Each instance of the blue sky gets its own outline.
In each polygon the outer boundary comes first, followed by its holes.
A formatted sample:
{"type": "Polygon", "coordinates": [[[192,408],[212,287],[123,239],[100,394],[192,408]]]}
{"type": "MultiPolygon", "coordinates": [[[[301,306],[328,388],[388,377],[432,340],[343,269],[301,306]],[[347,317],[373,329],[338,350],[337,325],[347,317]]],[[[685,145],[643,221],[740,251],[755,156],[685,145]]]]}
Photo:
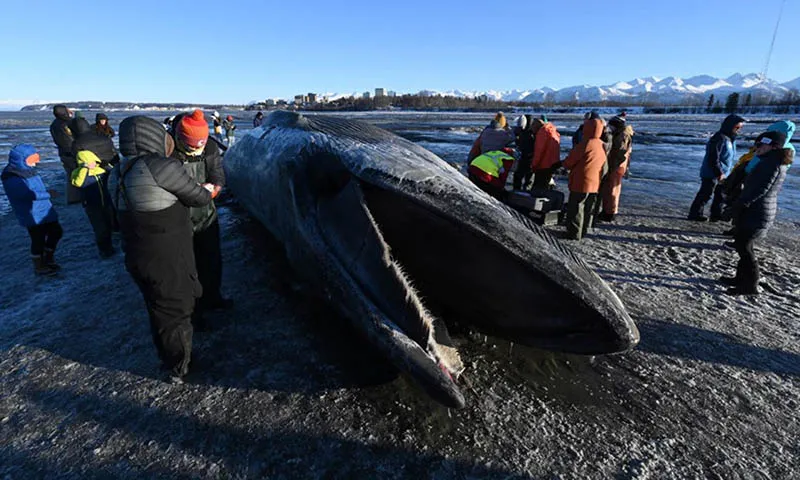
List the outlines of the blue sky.
{"type": "MultiPolygon", "coordinates": [[[[105,2],[73,0],[64,2],[29,0],[3,4],[3,40],[0,44],[0,103],[15,99],[47,101],[101,100],[218,103],[242,103],[270,97],[287,98],[302,92],[356,92],[382,87],[400,92],[415,92],[422,89],[503,90],[607,83],[647,76],[691,76],[701,74],[726,77],[734,73],[759,72],[763,67],[782,0],[730,0],[585,2],[581,1],[514,2],[405,0],[401,2],[359,1],[163,1],[105,2]]],[[[800,52],[792,36],[800,25],[800,0],[787,0],[768,75],[781,83],[800,76],[800,52]]]]}

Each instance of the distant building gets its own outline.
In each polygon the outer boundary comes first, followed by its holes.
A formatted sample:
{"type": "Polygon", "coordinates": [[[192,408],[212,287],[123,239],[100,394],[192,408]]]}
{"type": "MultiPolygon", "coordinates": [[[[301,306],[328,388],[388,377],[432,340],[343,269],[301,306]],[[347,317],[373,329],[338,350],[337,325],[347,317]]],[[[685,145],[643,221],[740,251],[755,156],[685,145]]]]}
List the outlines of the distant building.
{"type": "Polygon", "coordinates": [[[303,104],[305,99],[304,95],[295,95],[294,98],[294,103],[297,105],[301,105],[303,104]]]}
{"type": "Polygon", "coordinates": [[[268,99],[265,101],[265,105],[268,107],[274,106],[275,105],[275,101],[272,99],[268,99]]]}
{"type": "Polygon", "coordinates": [[[388,93],[387,93],[389,97],[393,97],[393,98],[397,96],[396,92],[394,91],[388,91],[388,93]]]}
{"type": "Polygon", "coordinates": [[[386,96],[386,92],[384,88],[375,88],[375,97],[381,97],[386,96]]]}
{"type": "Polygon", "coordinates": [[[363,93],[362,97],[365,99],[369,99],[371,95],[369,91],[367,91],[363,93]]]}
{"type": "Polygon", "coordinates": [[[307,96],[307,103],[309,103],[313,104],[317,103],[317,94],[315,93],[308,93],[307,96]]]}

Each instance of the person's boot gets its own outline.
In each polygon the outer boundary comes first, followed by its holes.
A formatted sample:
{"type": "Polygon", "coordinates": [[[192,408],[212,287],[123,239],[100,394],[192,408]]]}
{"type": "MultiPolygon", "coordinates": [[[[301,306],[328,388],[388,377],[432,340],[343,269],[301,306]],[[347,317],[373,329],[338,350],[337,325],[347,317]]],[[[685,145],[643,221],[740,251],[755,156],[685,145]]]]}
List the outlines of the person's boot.
{"type": "Polygon", "coordinates": [[[736,232],[736,228],[735,227],[731,227],[731,228],[722,232],[722,235],[727,236],[734,236],[736,232]]]}
{"type": "Polygon", "coordinates": [[[720,276],[719,281],[723,284],[729,286],[734,287],[738,285],[738,281],[737,277],[733,276],[720,276]]]}
{"type": "Polygon", "coordinates": [[[43,255],[36,255],[31,257],[34,265],[34,272],[36,275],[47,276],[53,275],[57,272],[44,263],[43,255]]]}
{"type": "Polygon", "coordinates": [[[54,260],[54,250],[45,248],[42,259],[45,265],[55,271],[59,271],[61,268],[54,260]]]}
{"type": "Polygon", "coordinates": [[[705,216],[701,214],[689,214],[687,218],[688,220],[693,221],[704,222],[708,221],[708,217],[705,216]]]}
{"type": "Polygon", "coordinates": [[[739,286],[734,286],[734,287],[727,289],[725,293],[729,295],[758,295],[759,293],[757,288],[750,288],[739,286]]]}

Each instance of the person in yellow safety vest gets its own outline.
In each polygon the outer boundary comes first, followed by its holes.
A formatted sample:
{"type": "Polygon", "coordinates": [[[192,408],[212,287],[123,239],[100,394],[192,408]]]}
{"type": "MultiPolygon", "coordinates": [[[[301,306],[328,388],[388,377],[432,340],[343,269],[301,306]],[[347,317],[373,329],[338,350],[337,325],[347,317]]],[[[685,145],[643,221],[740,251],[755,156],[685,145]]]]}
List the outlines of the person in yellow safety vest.
{"type": "Polygon", "coordinates": [[[505,186],[507,177],[515,160],[513,156],[506,152],[501,150],[493,150],[480,155],[470,162],[468,169],[468,175],[469,179],[485,192],[503,202],[505,198],[505,186]]]}

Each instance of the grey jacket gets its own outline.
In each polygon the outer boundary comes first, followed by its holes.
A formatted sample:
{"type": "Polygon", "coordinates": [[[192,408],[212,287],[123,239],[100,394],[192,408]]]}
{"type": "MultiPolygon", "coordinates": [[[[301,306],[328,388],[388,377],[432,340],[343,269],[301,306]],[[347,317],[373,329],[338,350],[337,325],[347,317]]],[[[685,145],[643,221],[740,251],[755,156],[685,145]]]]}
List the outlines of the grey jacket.
{"type": "Polygon", "coordinates": [[[124,157],[120,165],[119,191],[117,196],[118,208],[121,212],[127,211],[138,212],[154,212],[166,209],[178,202],[191,207],[206,205],[211,201],[211,194],[188,175],[180,161],[166,157],[167,133],[157,121],[144,116],[133,116],[125,119],[120,126],[120,151],[124,157]]]}
{"type": "Polygon", "coordinates": [[[503,129],[498,127],[494,120],[488,127],[484,129],[480,136],[481,154],[491,151],[501,150],[516,139],[514,133],[511,129],[503,129]]]}

